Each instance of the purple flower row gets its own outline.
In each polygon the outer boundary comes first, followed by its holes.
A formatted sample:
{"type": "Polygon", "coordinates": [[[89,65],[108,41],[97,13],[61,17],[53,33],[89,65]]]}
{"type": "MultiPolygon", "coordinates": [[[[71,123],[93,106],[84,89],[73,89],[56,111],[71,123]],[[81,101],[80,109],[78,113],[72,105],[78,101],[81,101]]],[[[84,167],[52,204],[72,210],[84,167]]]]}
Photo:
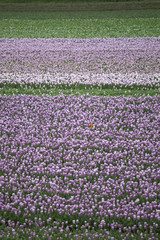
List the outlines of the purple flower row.
{"type": "Polygon", "coordinates": [[[86,98],[82,96],[78,97],[61,95],[54,97],[44,97],[21,95],[17,96],[0,96],[0,154],[1,158],[0,165],[0,210],[2,214],[0,218],[1,223],[14,229],[15,225],[22,230],[27,226],[36,226],[42,228],[46,226],[52,226],[50,233],[54,235],[53,223],[60,232],[69,231],[70,223],[64,223],[60,226],[54,222],[53,216],[55,212],[69,216],[78,216],[73,223],[77,231],[86,227],[102,230],[119,228],[119,232],[125,232],[130,236],[134,234],[143,233],[149,229],[149,233],[155,238],[158,227],[157,223],[160,219],[160,210],[159,195],[160,189],[159,178],[160,170],[158,153],[160,149],[159,142],[159,116],[160,108],[159,103],[160,97],[133,98],[129,97],[97,97],[93,96],[86,98]],[[9,212],[22,220],[19,224],[13,220],[4,218],[9,212]],[[80,224],[78,218],[83,216],[90,220],[80,224]],[[128,228],[121,219],[127,220],[132,225],[128,228]],[[40,214],[45,215],[44,219],[38,218],[40,214]],[[91,225],[92,220],[95,226],[91,225]]]}
{"type": "Polygon", "coordinates": [[[124,74],[129,73],[135,73],[137,72],[142,74],[155,73],[160,73],[160,38],[152,37],[150,38],[112,38],[102,39],[104,38],[90,39],[10,39],[0,38],[0,73],[30,73],[41,74],[45,73],[54,74],[61,73],[65,74],[78,73],[88,74],[107,73],[107,74],[119,72],[124,74]]]}

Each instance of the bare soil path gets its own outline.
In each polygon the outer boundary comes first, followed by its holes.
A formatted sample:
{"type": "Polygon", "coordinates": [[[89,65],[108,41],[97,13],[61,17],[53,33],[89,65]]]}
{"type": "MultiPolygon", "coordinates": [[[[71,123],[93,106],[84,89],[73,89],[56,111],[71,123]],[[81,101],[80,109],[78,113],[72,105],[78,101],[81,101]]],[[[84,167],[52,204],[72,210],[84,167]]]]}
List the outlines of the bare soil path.
{"type": "Polygon", "coordinates": [[[96,2],[90,3],[92,2],[86,3],[57,3],[53,4],[31,3],[12,3],[8,4],[6,3],[0,3],[0,11],[13,11],[17,12],[22,11],[50,11],[48,12],[55,11],[97,11],[118,10],[132,10],[153,9],[160,9],[160,1],[151,1],[145,2],[147,1],[143,2],[108,2],[100,3],[96,2]]]}

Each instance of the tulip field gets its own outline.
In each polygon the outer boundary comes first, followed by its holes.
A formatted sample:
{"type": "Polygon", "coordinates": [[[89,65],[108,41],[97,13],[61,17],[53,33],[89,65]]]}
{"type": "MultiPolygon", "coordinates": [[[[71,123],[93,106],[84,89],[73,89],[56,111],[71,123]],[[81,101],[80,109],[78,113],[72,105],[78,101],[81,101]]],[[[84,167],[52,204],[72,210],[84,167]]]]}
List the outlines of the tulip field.
{"type": "MultiPolygon", "coordinates": [[[[160,121],[160,36],[137,36],[124,37],[123,32],[117,37],[87,37],[91,32],[86,33],[85,38],[76,37],[76,28],[74,38],[65,37],[41,38],[36,36],[22,38],[20,28],[15,29],[17,36],[6,35],[5,27],[1,33],[0,44],[0,239],[47,239],[51,240],[70,239],[85,239],[138,240],[143,239],[156,240],[160,239],[160,137],[160,121]]],[[[8,21],[8,28],[12,25],[8,21]]],[[[68,29],[66,24],[65,34],[68,29]]],[[[157,28],[153,26],[153,32],[157,28]]],[[[119,30],[115,28],[115,32],[119,30]]]]}

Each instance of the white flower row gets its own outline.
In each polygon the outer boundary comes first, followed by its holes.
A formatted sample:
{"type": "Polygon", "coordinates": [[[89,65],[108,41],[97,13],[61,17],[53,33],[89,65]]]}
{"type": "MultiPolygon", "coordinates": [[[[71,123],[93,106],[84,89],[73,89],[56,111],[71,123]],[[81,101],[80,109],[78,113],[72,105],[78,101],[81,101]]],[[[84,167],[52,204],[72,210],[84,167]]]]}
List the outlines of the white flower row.
{"type": "Polygon", "coordinates": [[[160,84],[160,73],[149,74],[141,73],[128,73],[124,74],[120,73],[116,72],[118,73],[109,73],[111,74],[104,73],[100,74],[86,73],[80,73],[64,74],[60,73],[54,74],[47,73],[43,74],[17,73],[18,74],[12,73],[1,73],[0,76],[0,83],[5,83],[33,84],[40,84],[44,83],[49,84],[74,84],[76,83],[93,85],[98,84],[106,84],[113,85],[111,84],[120,85],[118,84],[123,85],[130,86],[134,84],[137,85],[154,85],[159,86],[160,84]]]}

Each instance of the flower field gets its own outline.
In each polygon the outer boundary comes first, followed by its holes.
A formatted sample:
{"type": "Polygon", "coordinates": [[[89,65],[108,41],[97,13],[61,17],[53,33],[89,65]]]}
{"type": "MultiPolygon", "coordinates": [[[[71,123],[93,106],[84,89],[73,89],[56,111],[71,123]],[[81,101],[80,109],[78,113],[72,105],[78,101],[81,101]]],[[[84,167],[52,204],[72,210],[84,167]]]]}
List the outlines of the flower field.
{"type": "Polygon", "coordinates": [[[160,235],[160,163],[159,126],[160,98],[158,94],[144,96],[145,89],[151,91],[159,88],[160,80],[160,37],[141,38],[97,38],[75,39],[62,38],[44,39],[14,39],[0,38],[0,88],[5,90],[15,86],[20,89],[49,88],[56,88],[60,85],[71,87],[76,86],[98,86],[106,88],[127,89],[140,89],[142,96],[93,96],[90,89],[87,96],[83,94],[79,96],[59,94],[55,96],[30,94],[0,94],[0,239],[125,239],[143,239],[158,240],[160,235]]]}
{"type": "Polygon", "coordinates": [[[30,84],[39,84],[43,83],[52,84],[73,84],[77,83],[94,85],[93,84],[123,85],[127,86],[136,85],[154,85],[159,86],[160,70],[160,38],[153,37],[151,38],[110,38],[102,39],[100,38],[78,39],[1,39],[0,56],[0,63],[1,67],[0,72],[0,83],[4,83],[6,81],[7,83],[30,84]]]}
{"type": "Polygon", "coordinates": [[[64,234],[62,239],[73,236],[72,231],[79,232],[82,240],[85,235],[93,239],[110,236],[110,230],[118,231],[120,239],[134,238],[139,234],[145,238],[150,237],[158,238],[159,231],[160,209],[159,156],[158,158],[159,145],[158,141],[159,137],[158,115],[160,110],[159,103],[159,97],[147,97],[143,98],[101,97],[77,98],[72,96],[42,97],[20,95],[12,97],[1,96],[1,161],[0,165],[1,173],[0,181],[1,193],[1,223],[4,227],[5,232],[1,236],[9,236],[10,230],[16,236],[20,233],[26,233],[31,239],[37,236],[36,231],[42,232],[41,238],[53,240],[56,233],[64,234]],[[33,225],[36,230],[32,232],[33,225]],[[94,232],[89,234],[88,231],[94,232]]]}

